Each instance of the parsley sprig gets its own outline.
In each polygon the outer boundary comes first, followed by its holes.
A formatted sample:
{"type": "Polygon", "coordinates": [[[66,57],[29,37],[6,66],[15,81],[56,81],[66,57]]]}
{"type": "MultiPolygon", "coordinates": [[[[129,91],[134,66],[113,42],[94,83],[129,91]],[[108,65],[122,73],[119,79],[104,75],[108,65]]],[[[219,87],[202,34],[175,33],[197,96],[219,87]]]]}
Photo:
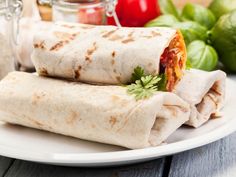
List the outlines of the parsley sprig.
{"type": "Polygon", "coordinates": [[[145,99],[150,97],[157,91],[165,91],[166,85],[167,80],[165,74],[158,75],[156,76],[150,75],[146,75],[144,71],[144,69],[139,66],[135,68],[131,78],[132,83],[131,84],[127,86],[127,90],[128,94],[135,95],[136,100],[145,99]]]}

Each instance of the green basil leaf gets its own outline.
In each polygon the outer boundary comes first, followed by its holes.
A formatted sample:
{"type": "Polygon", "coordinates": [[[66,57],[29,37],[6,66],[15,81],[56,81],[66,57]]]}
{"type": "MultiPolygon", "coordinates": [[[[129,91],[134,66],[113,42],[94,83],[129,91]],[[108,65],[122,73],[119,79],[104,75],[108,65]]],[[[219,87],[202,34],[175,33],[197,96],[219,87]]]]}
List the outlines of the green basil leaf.
{"type": "Polygon", "coordinates": [[[199,24],[196,22],[190,21],[186,21],[188,22],[181,22],[173,24],[173,27],[180,29],[184,37],[186,45],[195,40],[201,40],[206,41],[208,36],[207,33],[207,29],[203,26],[199,24]]]}
{"type": "Polygon", "coordinates": [[[188,5],[187,3],[183,9],[182,13],[182,17],[184,20],[188,20],[197,22],[202,25],[209,29],[211,29],[214,25],[216,23],[216,19],[213,13],[208,9],[200,5],[188,3],[188,5]]]}
{"type": "Polygon", "coordinates": [[[213,0],[209,7],[209,8],[213,13],[218,20],[222,15],[229,13],[230,11],[231,13],[231,11],[236,9],[236,0],[213,0]]]}
{"type": "Polygon", "coordinates": [[[172,27],[174,23],[179,22],[179,21],[175,16],[168,14],[166,15],[162,15],[153,20],[152,20],[145,25],[145,27],[150,27],[163,26],[172,27]]]}
{"type": "Polygon", "coordinates": [[[179,13],[177,9],[173,3],[172,0],[159,0],[158,2],[160,6],[161,12],[164,14],[170,14],[174,16],[178,19],[181,20],[180,14],[179,13]]]}
{"type": "Polygon", "coordinates": [[[211,71],[211,70],[215,69],[216,66],[218,62],[218,57],[217,53],[214,48],[208,45],[205,42],[197,40],[190,43],[187,48],[188,58],[189,61],[190,59],[191,65],[194,69],[195,68],[207,71],[211,71]]]}
{"type": "Polygon", "coordinates": [[[232,11],[232,12],[225,15],[220,18],[214,27],[211,31],[211,35],[210,39],[213,46],[217,51],[219,55],[219,57],[224,66],[231,71],[232,71],[236,72],[236,10],[232,11]]]}

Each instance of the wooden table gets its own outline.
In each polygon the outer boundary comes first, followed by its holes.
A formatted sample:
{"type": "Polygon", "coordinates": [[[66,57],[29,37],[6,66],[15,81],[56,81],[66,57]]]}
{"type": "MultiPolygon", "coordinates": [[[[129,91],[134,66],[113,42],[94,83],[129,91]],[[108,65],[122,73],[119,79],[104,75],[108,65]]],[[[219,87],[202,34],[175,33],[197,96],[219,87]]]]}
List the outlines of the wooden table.
{"type": "MultiPolygon", "coordinates": [[[[144,163],[127,166],[107,168],[81,168],[63,167],[40,164],[2,157],[0,155],[0,177],[63,177],[236,177],[236,132],[225,138],[211,144],[198,148],[167,157],[144,163]]],[[[236,76],[231,76],[235,80],[236,82],[236,76]]]]}

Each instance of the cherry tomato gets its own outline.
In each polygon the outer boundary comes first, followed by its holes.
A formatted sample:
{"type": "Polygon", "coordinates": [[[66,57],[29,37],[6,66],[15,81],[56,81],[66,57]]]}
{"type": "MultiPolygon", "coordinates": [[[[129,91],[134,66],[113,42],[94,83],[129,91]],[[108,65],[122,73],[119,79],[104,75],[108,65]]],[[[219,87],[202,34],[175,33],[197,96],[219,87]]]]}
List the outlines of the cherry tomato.
{"type": "MultiPolygon", "coordinates": [[[[155,18],[160,15],[160,11],[158,3],[158,0],[118,0],[118,3],[116,8],[116,12],[118,16],[120,22],[122,26],[133,27],[140,27],[144,26],[147,22],[155,18]]],[[[115,23],[113,17],[109,18],[108,19],[108,24],[111,25],[115,25],[115,23]]]]}

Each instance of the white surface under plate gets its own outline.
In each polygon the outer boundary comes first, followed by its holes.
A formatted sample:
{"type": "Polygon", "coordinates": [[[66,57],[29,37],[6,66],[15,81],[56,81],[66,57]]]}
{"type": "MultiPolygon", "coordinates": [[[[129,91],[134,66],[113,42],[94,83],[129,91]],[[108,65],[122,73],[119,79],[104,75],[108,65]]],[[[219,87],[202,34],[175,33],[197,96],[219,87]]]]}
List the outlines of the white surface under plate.
{"type": "Polygon", "coordinates": [[[226,136],[232,133],[236,130],[236,119],[235,115],[236,111],[236,83],[228,78],[226,91],[227,95],[226,104],[223,110],[223,117],[219,119],[215,119],[210,121],[201,127],[197,129],[190,128],[186,126],[182,127],[169,137],[166,144],[161,146],[150,148],[135,150],[128,150],[120,147],[85,141],[55,134],[23,127],[0,123],[0,155],[25,160],[51,164],[71,166],[106,166],[128,164],[149,160],[173,154],[184,151],[210,143],[226,136]]]}

